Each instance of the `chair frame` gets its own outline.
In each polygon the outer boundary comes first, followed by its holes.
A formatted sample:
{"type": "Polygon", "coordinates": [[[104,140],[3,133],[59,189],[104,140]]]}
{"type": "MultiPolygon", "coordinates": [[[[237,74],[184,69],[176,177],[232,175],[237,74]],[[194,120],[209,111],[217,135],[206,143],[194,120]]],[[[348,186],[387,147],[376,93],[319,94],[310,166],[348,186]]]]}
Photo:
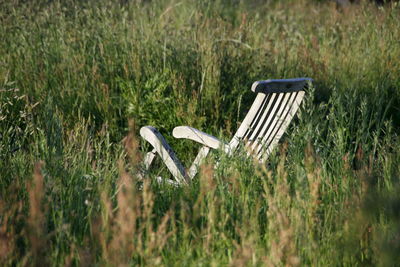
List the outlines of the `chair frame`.
{"type": "Polygon", "coordinates": [[[158,131],[157,129],[151,126],[145,126],[140,129],[140,136],[153,146],[153,150],[147,153],[144,159],[144,166],[145,170],[149,169],[156,155],[159,155],[173,176],[175,180],[165,179],[157,177],[158,182],[164,181],[174,185],[189,184],[198,172],[198,168],[203,160],[212,149],[220,149],[231,156],[237,149],[240,143],[244,143],[249,155],[253,156],[261,162],[265,162],[273,149],[278,143],[298,109],[302,101],[305,94],[305,90],[312,84],[312,78],[296,78],[292,79],[280,79],[266,80],[254,82],[251,88],[257,95],[252,105],[237,131],[229,143],[226,143],[215,137],[199,130],[188,126],[179,126],[174,128],[172,133],[175,138],[184,139],[189,139],[203,145],[200,149],[194,161],[188,170],[185,169],[174,152],[165,139],[158,131]]]}

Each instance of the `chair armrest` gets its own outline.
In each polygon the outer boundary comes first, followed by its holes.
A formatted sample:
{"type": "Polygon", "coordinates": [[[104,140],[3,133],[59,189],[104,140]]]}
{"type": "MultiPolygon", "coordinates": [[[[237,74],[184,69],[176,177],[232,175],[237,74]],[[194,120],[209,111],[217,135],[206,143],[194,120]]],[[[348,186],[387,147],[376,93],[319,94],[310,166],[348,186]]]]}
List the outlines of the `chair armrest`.
{"type": "Polygon", "coordinates": [[[227,145],[214,136],[210,135],[199,130],[188,126],[178,126],[173,129],[173,136],[176,138],[182,138],[189,139],[204,145],[211,148],[216,149],[221,148],[225,150],[227,145]]]}

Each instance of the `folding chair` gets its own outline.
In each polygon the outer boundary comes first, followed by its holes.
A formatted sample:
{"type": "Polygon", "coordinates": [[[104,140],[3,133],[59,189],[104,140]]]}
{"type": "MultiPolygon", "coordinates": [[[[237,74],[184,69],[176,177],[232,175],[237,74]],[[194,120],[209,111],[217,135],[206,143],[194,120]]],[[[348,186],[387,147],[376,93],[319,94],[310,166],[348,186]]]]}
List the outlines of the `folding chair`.
{"type": "MultiPolygon", "coordinates": [[[[194,178],[203,159],[207,156],[211,149],[220,149],[229,155],[233,155],[240,143],[243,143],[249,155],[254,157],[261,162],[265,162],[273,149],[277,144],[297,111],[305,95],[305,91],[312,82],[312,78],[297,78],[293,79],[279,79],[260,81],[254,82],[251,88],[257,95],[254,101],[242,123],[230,142],[226,143],[213,136],[191,127],[187,126],[180,126],[173,129],[173,136],[176,138],[183,138],[192,140],[203,145],[189,169],[186,170],[164,138],[153,126],[145,126],[140,129],[140,135],[153,146],[153,150],[147,153],[144,160],[145,169],[148,170],[156,155],[159,155],[173,176],[175,181],[168,179],[164,180],[174,185],[187,184],[194,178]]],[[[158,177],[158,180],[163,181],[162,177],[158,177]]]]}

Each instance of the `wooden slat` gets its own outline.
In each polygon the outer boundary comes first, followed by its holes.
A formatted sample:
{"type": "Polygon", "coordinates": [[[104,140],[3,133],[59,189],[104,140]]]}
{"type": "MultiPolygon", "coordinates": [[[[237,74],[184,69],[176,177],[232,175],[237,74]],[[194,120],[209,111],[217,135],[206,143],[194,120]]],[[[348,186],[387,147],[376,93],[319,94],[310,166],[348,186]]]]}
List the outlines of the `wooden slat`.
{"type": "Polygon", "coordinates": [[[256,111],[255,115],[252,119],[251,123],[243,137],[245,139],[250,139],[249,136],[251,136],[253,133],[262,115],[263,111],[267,106],[269,102],[274,101],[274,99],[275,95],[269,94],[271,95],[264,95],[265,97],[262,103],[257,108],[256,106],[256,111]]]}
{"type": "Polygon", "coordinates": [[[259,128],[261,124],[265,121],[265,115],[270,112],[272,106],[279,100],[279,95],[277,94],[271,94],[267,101],[264,104],[259,110],[258,118],[252,123],[251,127],[251,131],[250,131],[245,135],[246,141],[253,142],[256,138],[259,131],[259,128]]]}
{"type": "Polygon", "coordinates": [[[289,93],[288,96],[286,103],[281,108],[279,114],[278,113],[276,117],[275,115],[274,121],[270,126],[268,129],[267,133],[265,134],[260,142],[260,145],[255,149],[255,153],[259,159],[263,155],[261,155],[268,147],[268,145],[275,135],[281,126],[293,103],[296,97],[296,93],[289,93]]]}
{"type": "Polygon", "coordinates": [[[287,115],[277,133],[270,143],[266,148],[266,151],[261,155],[262,161],[266,160],[273,149],[277,144],[286,130],[286,129],[296,113],[304,97],[305,93],[304,91],[299,91],[296,95],[296,97],[287,115]]]}
{"type": "Polygon", "coordinates": [[[230,150],[230,151],[234,151],[240,142],[240,140],[241,142],[248,132],[250,127],[253,122],[256,115],[259,110],[259,106],[265,101],[266,101],[267,96],[264,94],[257,94],[256,98],[243,121],[229,144],[230,150]]]}
{"type": "Polygon", "coordinates": [[[264,125],[259,135],[260,137],[258,140],[258,145],[253,148],[256,155],[264,145],[265,136],[267,135],[267,131],[272,128],[276,128],[277,123],[280,117],[281,118],[282,117],[282,113],[291,102],[292,100],[292,94],[288,93],[286,93],[284,99],[283,99],[279,108],[279,112],[273,117],[271,122],[270,125],[264,125]]]}
{"type": "MultiPolygon", "coordinates": [[[[281,100],[281,101],[274,106],[275,112],[271,113],[268,118],[267,122],[264,126],[267,130],[267,135],[275,125],[276,123],[276,118],[279,117],[290,95],[291,94],[280,94],[281,100]]],[[[255,152],[255,155],[258,151],[258,147],[262,146],[262,142],[261,141],[263,136],[261,136],[260,139],[253,143],[251,147],[251,150],[255,152]]]]}
{"type": "MultiPolygon", "coordinates": [[[[273,116],[275,115],[277,108],[280,104],[283,97],[283,95],[281,94],[277,94],[276,101],[274,101],[271,103],[269,103],[269,107],[268,112],[270,114],[267,118],[266,122],[264,123],[268,124],[273,116]]],[[[249,150],[251,150],[253,149],[253,145],[257,143],[256,137],[257,132],[253,131],[251,135],[249,137],[247,141],[246,146],[249,150]]]]}

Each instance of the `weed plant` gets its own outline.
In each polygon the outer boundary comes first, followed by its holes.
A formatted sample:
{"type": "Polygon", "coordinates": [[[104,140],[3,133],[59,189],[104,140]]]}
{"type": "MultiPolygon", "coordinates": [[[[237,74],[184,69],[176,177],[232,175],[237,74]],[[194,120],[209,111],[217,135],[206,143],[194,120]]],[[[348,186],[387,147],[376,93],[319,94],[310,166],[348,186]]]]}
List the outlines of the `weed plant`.
{"type": "Polygon", "coordinates": [[[378,6],[366,1],[344,7],[336,6],[333,1],[224,1],[193,0],[127,1],[27,1],[0,1],[0,264],[9,266],[80,265],[120,266],[137,265],[196,266],[230,266],[367,265],[394,266],[400,262],[400,142],[399,137],[400,115],[400,5],[395,3],[378,6]],[[169,177],[166,169],[160,161],[142,182],[137,174],[148,146],[138,138],[138,128],[152,124],[163,133],[187,166],[194,158],[199,146],[190,142],[171,138],[172,129],[179,125],[190,125],[226,140],[234,134],[255,96],[249,89],[256,79],[313,77],[315,87],[308,91],[300,112],[266,165],[261,165],[240,153],[230,158],[217,151],[206,161],[192,184],[179,188],[154,183],[155,176],[169,177]]]}

